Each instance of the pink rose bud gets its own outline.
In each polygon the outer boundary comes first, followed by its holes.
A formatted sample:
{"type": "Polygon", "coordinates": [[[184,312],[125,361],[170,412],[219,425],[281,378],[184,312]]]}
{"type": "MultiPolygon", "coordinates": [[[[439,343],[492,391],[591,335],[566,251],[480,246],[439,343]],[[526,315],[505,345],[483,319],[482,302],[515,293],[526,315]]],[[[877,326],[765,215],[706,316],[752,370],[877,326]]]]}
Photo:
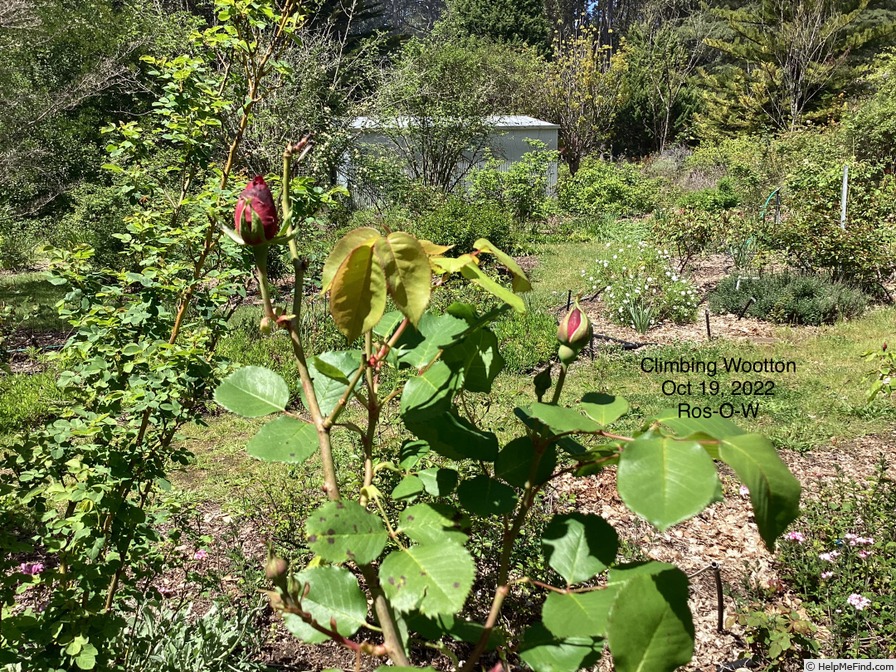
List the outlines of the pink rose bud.
{"type": "Polygon", "coordinates": [[[268,579],[275,580],[279,579],[285,575],[288,569],[288,564],[284,559],[277,557],[270,557],[265,566],[265,574],[268,579]]]}
{"type": "Polygon", "coordinates": [[[279,231],[279,219],[273,197],[269,188],[262,176],[256,176],[248,186],[240,193],[239,198],[235,211],[235,229],[246,245],[253,246],[261,245],[274,238],[279,231]]]}
{"type": "Polygon", "coordinates": [[[557,333],[557,340],[562,344],[559,353],[561,361],[567,364],[573,361],[578,353],[591,342],[593,334],[593,328],[587,316],[580,308],[577,301],[574,306],[560,323],[557,333]]]}

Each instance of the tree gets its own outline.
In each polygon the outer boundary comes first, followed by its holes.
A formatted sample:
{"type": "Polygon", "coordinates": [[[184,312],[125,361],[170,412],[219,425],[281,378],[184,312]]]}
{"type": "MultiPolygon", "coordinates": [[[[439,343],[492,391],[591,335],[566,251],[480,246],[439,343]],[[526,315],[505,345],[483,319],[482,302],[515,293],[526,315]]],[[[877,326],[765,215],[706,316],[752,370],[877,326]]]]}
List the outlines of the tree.
{"type": "Polygon", "coordinates": [[[573,174],[577,171],[582,159],[605,144],[623,98],[623,78],[627,63],[622,53],[611,54],[611,48],[601,44],[594,29],[583,28],[570,37],[557,36],[554,47],[554,60],[549,64],[543,88],[542,111],[546,119],[560,125],[561,156],[573,174]]]}
{"type": "MultiPolygon", "coordinates": [[[[626,36],[624,50],[627,67],[626,81],[628,116],[646,130],[654,151],[662,152],[680,127],[680,117],[685,114],[690,98],[689,85],[706,51],[703,39],[706,29],[699,13],[682,19],[646,18],[635,26],[626,36]]],[[[625,144],[631,146],[630,140],[625,144]]]]}
{"type": "Polygon", "coordinates": [[[467,170],[482,157],[493,131],[489,116],[526,112],[534,97],[534,87],[542,62],[534,50],[517,50],[476,37],[458,37],[439,30],[427,39],[413,39],[407,43],[395,68],[388,72],[381,86],[375,108],[376,123],[391,142],[388,152],[399,155],[410,176],[426,185],[449,191],[461,182],[467,170]]]}
{"type": "Polygon", "coordinates": [[[858,21],[869,4],[869,0],[848,3],[840,0],[762,0],[743,8],[713,10],[713,14],[723,20],[733,36],[729,38],[707,39],[706,44],[728,55],[733,62],[707,77],[709,88],[707,117],[711,127],[739,126],[749,128],[768,126],[777,130],[793,130],[806,120],[825,113],[824,94],[835,87],[846,73],[845,67],[850,53],[884,32],[893,32],[893,25],[858,29],[858,21]]]}
{"type": "Polygon", "coordinates": [[[550,45],[550,28],[542,0],[449,0],[447,21],[455,25],[460,32],[505,42],[522,42],[546,53],[550,45]]]}

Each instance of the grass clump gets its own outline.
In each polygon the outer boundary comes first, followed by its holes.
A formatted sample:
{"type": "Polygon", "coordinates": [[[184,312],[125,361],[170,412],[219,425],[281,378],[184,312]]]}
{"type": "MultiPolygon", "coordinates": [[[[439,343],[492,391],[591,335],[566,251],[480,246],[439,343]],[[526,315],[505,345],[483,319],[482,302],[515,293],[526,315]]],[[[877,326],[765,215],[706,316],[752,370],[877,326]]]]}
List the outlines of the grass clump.
{"type": "Polygon", "coordinates": [[[710,297],[710,306],[715,313],[739,313],[751,298],[754,299],[745,313],[749,316],[778,323],[797,325],[814,325],[831,324],[841,319],[848,319],[860,316],[867,306],[867,297],[859,290],[821,275],[790,273],[786,272],[747,279],[730,276],[722,281],[710,297]]]}

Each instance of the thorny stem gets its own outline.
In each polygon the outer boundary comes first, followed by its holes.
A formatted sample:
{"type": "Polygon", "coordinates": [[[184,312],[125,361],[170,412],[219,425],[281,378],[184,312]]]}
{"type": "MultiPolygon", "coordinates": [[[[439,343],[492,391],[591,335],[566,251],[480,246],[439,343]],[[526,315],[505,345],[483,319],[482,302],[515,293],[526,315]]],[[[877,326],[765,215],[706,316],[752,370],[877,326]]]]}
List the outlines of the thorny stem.
{"type": "MultiPolygon", "coordinates": [[[[308,405],[308,410],[317,429],[324,479],[324,490],[331,501],[341,500],[332,451],[330,432],[339,410],[344,406],[366,367],[366,362],[362,362],[347,395],[343,397],[340,404],[328,418],[323,418],[309,373],[300,331],[302,302],[304,287],[304,275],[307,263],[299,254],[295,240],[291,239],[288,244],[296,278],[293,299],[293,309],[291,319],[285,321],[290,337],[303,389],[308,405]]],[[[410,666],[410,662],[404,651],[394,615],[379,582],[376,570],[369,564],[359,565],[372,598],[375,612],[384,637],[384,647],[390,659],[398,666],[410,666]]],[[[288,198],[285,192],[290,182],[290,170],[291,152],[284,153],[283,170],[284,198],[284,218],[290,216],[288,198]]]]}
{"type": "MultiPolygon", "coordinates": [[[[362,439],[362,444],[364,456],[364,470],[363,487],[365,488],[372,484],[374,475],[373,468],[373,443],[380,412],[372,368],[368,366],[365,371],[365,381],[367,388],[367,402],[368,419],[367,430],[362,439]]],[[[365,335],[365,358],[369,363],[372,359],[372,334],[368,331],[365,335]]],[[[367,497],[362,494],[360,504],[366,507],[367,497]]]]}
{"type": "Polygon", "coordinates": [[[471,672],[485,650],[491,633],[495,626],[505,599],[509,592],[509,571],[511,555],[514,543],[531,508],[539,488],[535,483],[537,471],[545,449],[545,444],[537,437],[533,437],[535,448],[535,458],[532,462],[516,515],[510,528],[505,529],[499,565],[497,585],[490,610],[481,635],[469,657],[458,672],[471,672]]]}

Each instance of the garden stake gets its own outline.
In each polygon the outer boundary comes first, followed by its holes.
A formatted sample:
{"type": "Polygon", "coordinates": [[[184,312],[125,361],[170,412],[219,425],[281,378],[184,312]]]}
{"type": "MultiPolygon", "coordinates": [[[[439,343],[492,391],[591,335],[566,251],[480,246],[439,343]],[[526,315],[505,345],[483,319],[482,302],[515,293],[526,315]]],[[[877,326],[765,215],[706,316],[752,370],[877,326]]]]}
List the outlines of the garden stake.
{"type": "Polygon", "coordinates": [[[748,309],[752,303],[756,301],[755,297],[751,296],[741,310],[738,315],[738,320],[742,319],[748,309]]]}
{"type": "Polygon", "coordinates": [[[572,290],[570,289],[569,288],[568,293],[566,306],[566,310],[567,312],[570,310],[572,298],[572,290]]]}
{"type": "Polygon", "coordinates": [[[718,632],[722,632],[724,623],[724,608],[721,575],[721,567],[720,562],[712,561],[710,565],[714,572],[717,597],[717,612],[718,616],[717,629],[718,632]]]}
{"type": "Polygon", "coordinates": [[[709,310],[707,309],[703,312],[705,312],[705,318],[707,337],[708,341],[712,339],[710,325],[710,317],[709,310]]]}
{"type": "Polygon", "coordinates": [[[717,613],[718,617],[717,624],[717,630],[721,633],[724,629],[724,611],[723,594],[721,576],[721,564],[716,561],[711,561],[709,565],[702,568],[688,575],[688,580],[692,579],[708,570],[713,570],[715,582],[717,601],[717,613]]]}

